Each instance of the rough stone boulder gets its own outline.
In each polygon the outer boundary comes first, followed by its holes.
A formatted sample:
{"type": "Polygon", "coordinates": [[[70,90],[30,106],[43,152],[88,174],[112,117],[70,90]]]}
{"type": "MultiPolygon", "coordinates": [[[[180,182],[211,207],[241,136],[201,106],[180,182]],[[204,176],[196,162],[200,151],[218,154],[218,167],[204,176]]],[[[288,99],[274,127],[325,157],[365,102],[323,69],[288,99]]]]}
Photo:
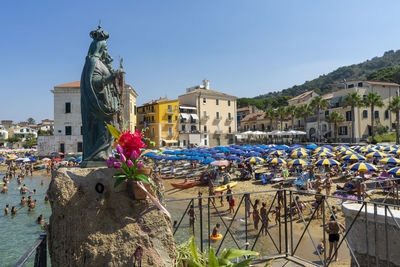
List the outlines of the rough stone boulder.
{"type": "Polygon", "coordinates": [[[166,217],[149,199],[136,201],[127,193],[125,182],[115,189],[113,185],[115,180],[112,176],[116,170],[104,168],[62,168],[54,173],[48,190],[52,211],[48,240],[52,266],[135,266],[135,251],[140,245],[143,249],[142,260],[142,266],[174,266],[175,245],[170,224],[166,217]],[[105,187],[102,193],[102,187],[99,183],[105,187]]]}

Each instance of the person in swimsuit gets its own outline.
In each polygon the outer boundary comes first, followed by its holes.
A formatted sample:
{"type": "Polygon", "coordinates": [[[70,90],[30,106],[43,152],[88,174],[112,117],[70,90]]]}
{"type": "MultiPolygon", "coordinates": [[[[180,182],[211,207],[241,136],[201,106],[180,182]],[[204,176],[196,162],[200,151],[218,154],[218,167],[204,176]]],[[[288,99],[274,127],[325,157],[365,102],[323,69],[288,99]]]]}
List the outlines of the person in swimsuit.
{"type": "Polygon", "coordinates": [[[262,234],[263,234],[267,235],[268,231],[269,222],[270,220],[267,214],[266,204],[264,201],[260,210],[260,214],[263,224],[262,230],[262,234]]]}
{"type": "Polygon", "coordinates": [[[17,212],[19,209],[18,209],[14,206],[12,206],[11,213],[12,216],[15,216],[17,212]]]}
{"type": "Polygon", "coordinates": [[[318,174],[316,177],[316,181],[315,181],[313,186],[316,191],[320,186],[321,186],[322,182],[321,178],[318,174]]]}
{"type": "Polygon", "coordinates": [[[31,201],[31,202],[28,206],[28,211],[33,211],[35,208],[36,204],[36,200],[35,200],[31,201]]]}
{"type": "Polygon", "coordinates": [[[332,186],[333,182],[330,175],[328,174],[327,173],[327,177],[325,181],[324,182],[325,185],[326,195],[328,195],[329,197],[330,193],[332,186]]]}
{"type": "MultiPolygon", "coordinates": [[[[328,223],[327,228],[326,230],[329,235],[329,257],[330,259],[332,255],[332,251],[337,249],[337,245],[340,239],[339,231],[340,231],[339,227],[342,228],[343,231],[345,231],[345,227],[339,222],[336,222],[334,217],[333,214],[330,218],[330,220],[328,223]]],[[[338,259],[338,253],[336,252],[334,256],[334,260],[337,261],[338,259]]]]}
{"type": "Polygon", "coordinates": [[[218,235],[219,227],[220,229],[220,225],[221,224],[217,223],[212,232],[212,236],[215,237],[219,236],[218,235]]]}
{"type": "Polygon", "coordinates": [[[232,196],[230,196],[229,207],[229,211],[232,216],[234,214],[235,200],[232,196]]]}
{"type": "Polygon", "coordinates": [[[322,215],[322,203],[324,199],[324,197],[321,193],[322,189],[320,188],[318,188],[315,196],[315,208],[317,209],[316,214],[316,218],[319,218],[319,213],[321,212],[322,215]]]}
{"type": "Polygon", "coordinates": [[[280,219],[280,208],[277,206],[273,212],[275,213],[275,219],[276,225],[279,223],[280,219]]]}
{"type": "Polygon", "coordinates": [[[21,198],[20,206],[21,204],[21,207],[24,207],[25,206],[27,201],[24,196],[21,198]]]}
{"type": "Polygon", "coordinates": [[[194,224],[196,216],[194,209],[194,208],[192,205],[188,212],[189,218],[189,227],[195,226],[194,225],[194,224]]]}
{"type": "Polygon", "coordinates": [[[258,230],[258,226],[260,219],[260,217],[258,207],[260,201],[258,200],[260,199],[256,199],[255,203],[253,207],[253,218],[254,226],[255,230],[258,230]]]}
{"type": "Polygon", "coordinates": [[[22,194],[27,194],[25,193],[29,192],[29,190],[26,186],[24,183],[20,190],[21,195],[22,194]]]}
{"type": "Polygon", "coordinates": [[[212,197],[211,200],[215,206],[215,189],[214,185],[210,179],[209,182],[209,196],[212,197]]]}
{"type": "Polygon", "coordinates": [[[5,185],[7,184],[4,184],[2,189],[0,193],[4,194],[7,193],[8,189],[9,188],[5,185]]]}
{"type": "MultiPolygon", "coordinates": [[[[281,207],[282,206],[284,206],[283,191],[278,191],[278,197],[277,195],[278,201],[278,206],[280,202],[281,207]]],[[[282,190],[283,190],[283,185],[280,185],[279,189],[282,190]]]]}
{"type": "Polygon", "coordinates": [[[5,215],[8,215],[9,213],[9,204],[7,204],[5,210],[5,215]]]}
{"type": "Polygon", "coordinates": [[[36,223],[39,224],[43,224],[44,221],[43,216],[41,213],[40,216],[37,218],[36,223]]]}

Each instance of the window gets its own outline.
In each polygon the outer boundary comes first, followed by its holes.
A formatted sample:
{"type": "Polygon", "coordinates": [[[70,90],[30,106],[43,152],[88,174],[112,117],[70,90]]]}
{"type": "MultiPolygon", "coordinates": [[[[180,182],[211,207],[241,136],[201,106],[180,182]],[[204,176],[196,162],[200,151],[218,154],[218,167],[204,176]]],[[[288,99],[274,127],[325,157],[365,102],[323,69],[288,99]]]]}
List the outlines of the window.
{"type": "Polygon", "coordinates": [[[203,111],[203,117],[206,118],[207,116],[207,112],[205,111],[203,111]]]}
{"type": "Polygon", "coordinates": [[[368,118],[368,110],[363,110],[362,116],[364,117],[362,118],[368,118]]]}
{"type": "Polygon", "coordinates": [[[154,106],[151,106],[151,112],[154,112],[154,106]]]}
{"type": "Polygon", "coordinates": [[[228,120],[229,120],[233,119],[231,117],[231,113],[229,111],[228,116],[228,120]]]}
{"type": "Polygon", "coordinates": [[[374,113],[374,115],[375,119],[379,119],[379,112],[377,109],[374,113]]]}
{"type": "Polygon", "coordinates": [[[172,116],[170,114],[168,117],[168,123],[172,123],[172,116]]]}
{"type": "Polygon", "coordinates": [[[152,116],[151,119],[152,123],[156,122],[155,121],[154,116],[152,116]]]}
{"type": "Polygon", "coordinates": [[[325,112],[325,116],[328,116],[329,114],[329,110],[326,110],[325,112]]]}
{"type": "Polygon", "coordinates": [[[134,115],[138,114],[137,113],[137,109],[135,104],[134,106],[134,115]]]}
{"type": "Polygon", "coordinates": [[[65,153],[65,147],[64,143],[60,143],[59,151],[60,150],[59,152],[64,153],[65,153]]]}
{"type": "Polygon", "coordinates": [[[219,116],[219,112],[216,112],[216,119],[217,119],[221,118],[219,116]]]}
{"type": "Polygon", "coordinates": [[[232,105],[231,104],[230,100],[228,100],[228,106],[232,105]]]}
{"type": "Polygon", "coordinates": [[[71,103],[70,102],[66,102],[65,105],[65,113],[71,113],[71,103]]]}
{"type": "Polygon", "coordinates": [[[72,127],[70,126],[65,126],[65,135],[72,135],[72,127]]]}
{"type": "Polygon", "coordinates": [[[231,127],[229,125],[228,132],[231,133],[231,127]]]}
{"type": "Polygon", "coordinates": [[[347,111],[346,114],[346,121],[352,121],[352,112],[351,111],[347,111]]]}
{"type": "Polygon", "coordinates": [[[178,108],[177,104],[176,106],[175,104],[175,110],[179,109],[178,108]]]}
{"type": "Polygon", "coordinates": [[[83,135],[83,126],[81,126],[80,129],[80,134],[83,135]]]}
{"type": "Polygon", "coordinates": [[[172,112],[172,106],[170,105],[168,105],[168,112],[172,112]]]}
{"type": "Polygon", "coordinates": [[[220,138],[216,138],[217,144],[219,147],[221,144],[220,138]]]}
{"type": "Polygon", "coordinates": [[[354,84],[350,84],[346,87],[349,88],[354,88],[354,84]]]}
{"type": "Polygon", "coordinates": [[[206,98],[203,98],[203,104],[206,104],[206,98]]]}
{"type": "Polygon", "coordinates": [[[173,136],[172,131],[172,127],[168,127],[168,135],[169,137],[173,136]]]}
{"type": "Polygon", "coordinates": [[[385,110],[384,117],[385,119],[389,119],[389,110],[385,110]]]}
{"type": "Polygon", "coordinates": [[[358,87],[363,87],[363,83],[361,82],[359,82],[358,85],[358,87]]]}
{"type": "Polygon", "coordinates": [[[83,152],[83,143],[82,142],[78,142],[77,145],[77,152],[83,152]]]}
{"type": "Polygon", "coordinates": [[[175,116],[175,121],[179,120],[178,119],[178,116],[175,116]]]}
{"type": "Polygon", "coordinates": [[[216,99],[216,105],[219,105],[219,99],[216,99]]]}
{"type": "Polygon", "coordinates": [[[184,133],[186,129],[186,125],[182,125],[182,130],[184,133]]]}
{"type": "Polygon", "coordinates": [[[186,140],[183,140],[183,146],[186,146],[186,140]]]}
{"type": "Polygon", "coordinates": [[[207,127],[208,126],[204,125],[204,132],[207,132],[207,127]]]}
{"type": "Polygon", "coordinates": [[[207,140],[205,138],[204,143],[204,145],[207,146],[207,140]]]}
{"type": "Polygon", "coordinates": [[[347,135],[347,126],[342,126],[340,127],[339,128],[339,135],[347,135]]]}

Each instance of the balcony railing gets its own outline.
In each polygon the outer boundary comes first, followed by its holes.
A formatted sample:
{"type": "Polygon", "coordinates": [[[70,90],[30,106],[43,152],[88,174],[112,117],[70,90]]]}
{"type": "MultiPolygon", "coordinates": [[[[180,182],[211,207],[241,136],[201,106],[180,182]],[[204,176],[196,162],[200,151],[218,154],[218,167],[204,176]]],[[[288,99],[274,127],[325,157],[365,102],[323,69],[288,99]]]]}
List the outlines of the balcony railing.
{"type": "Polygon", "coordinates": [[[198,130],[182,130],[178,132],[181,134],[200,134],[200,131],[198,130]]]}
{"type": "Polygon", "coordinates": [[[228,122],[229,122],[233,121],[233,117],[229,117],[225,120],[228,122]]]}
{"type": "Polygon", "coordinates": [[[222,120],[222,117],[215,117],[215,120],[219,120],[218,121],[222,120]]]}
{"type": "Polygon", "coordinates": [[[215,134],[222,134],[222,130],[215,130],[215,134]]]}
{"type": "Polygon", "coordinates": [[[204,117],[203,115],[201,119],[203,120],[207,120],[211,117],[209,115],[205,115],[204,117]]]}
{"type": "Polygon", "coordinates": [[[171,113],[175,113],[175,111],[171,109],[172,110],[167,110],[166,113],[171,114],[171,113]]]}

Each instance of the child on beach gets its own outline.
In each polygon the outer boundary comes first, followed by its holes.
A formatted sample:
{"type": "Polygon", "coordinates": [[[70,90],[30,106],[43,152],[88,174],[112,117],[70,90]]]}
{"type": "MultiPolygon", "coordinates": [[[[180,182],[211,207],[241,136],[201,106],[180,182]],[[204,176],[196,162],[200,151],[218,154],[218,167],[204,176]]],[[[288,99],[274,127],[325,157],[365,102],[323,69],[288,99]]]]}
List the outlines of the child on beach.
{"type": "Polygon", "coordinates": [[[192,205],[188,212],[189,218],[189,227],[195,226],[194,225],[194,224],[196,216],[194,209],[194,208],[192,205]]]}
{"type": "Polygon", "coordinates": [[[229,211],[232,216],[234,214],[235,200],[232,196],[230,196],[229,207],[229,211]]]}
{"type": "Polygon", "coordinates": [[[218,235],[219,227],[220,229],[220,225],[221,224],[217,223],[212,232],[212,236],[215,237],[219,236],[218,235]]]}
{"type": "Polygon", "coordinates": [[[275,215],[275,221],[276,225],[279,223],[280,219],[280,210],[278,206],[276,206],[274,211],[273,212],[275,215]]]}
{"type": "Polygon", "coordinates": [[[267,235],[269,222],[270,220],[267,213],[266,204],[264,201],[260,210],[260,214],[262,221],[263,225],[262,230],[262,234],[263,234],[267,235]]]}

